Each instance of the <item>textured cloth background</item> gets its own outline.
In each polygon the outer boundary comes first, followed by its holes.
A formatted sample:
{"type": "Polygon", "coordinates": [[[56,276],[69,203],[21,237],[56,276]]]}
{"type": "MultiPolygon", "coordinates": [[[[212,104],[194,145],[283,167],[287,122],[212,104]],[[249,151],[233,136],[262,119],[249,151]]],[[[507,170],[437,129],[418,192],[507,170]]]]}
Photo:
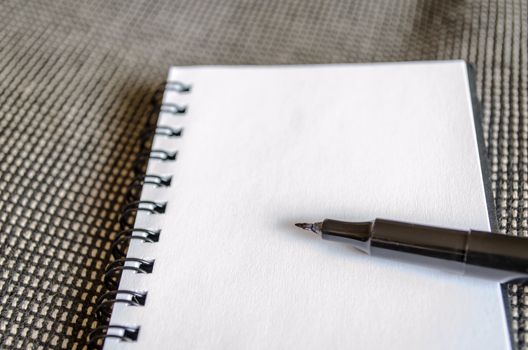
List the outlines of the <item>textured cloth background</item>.
{"type": "MultiPolygon", "coordinates": [[[[0,7],[0,348],[51,348],[78,349],[86,346],[86,333],[97,325],[93,316],[95,301],[104,290],[100,278],[106,264],[111,261],[110,243],[119,230],[118,213],[125,200],[126,187],[132,179],[132,167],[140,134],[151,111],[150,98],[165,78],[170,65],[205,64],[259,64],[359,62],[462,58],[476,65],[478,93],[483,105],[483,126],[491,165],[493,189],[501,231],[513,235],[528,235],[528,54],[527,5],[524,0],[442,1],[321,1],[317,0],[237,1],[152,1],[58,0],[40,1],[2,0],[0,7]]],[[[517,285],[510,288],[514,333],[518,345],[528,348],[528,287],[517,285]]]]}

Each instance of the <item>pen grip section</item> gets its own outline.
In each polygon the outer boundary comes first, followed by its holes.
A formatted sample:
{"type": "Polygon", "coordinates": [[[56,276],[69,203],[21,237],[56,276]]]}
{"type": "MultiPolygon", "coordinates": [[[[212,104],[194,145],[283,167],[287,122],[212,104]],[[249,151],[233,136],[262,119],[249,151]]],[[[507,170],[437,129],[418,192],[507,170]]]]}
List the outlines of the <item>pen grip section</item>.
{"type": "Polygon", "coordinates": [[[327,219],[323,221],[321,229],[321,235],[323,239],[351,244],[356,248],[370,255],[370,246],[371,236],[372,222],[349,222],[327,219]]]}

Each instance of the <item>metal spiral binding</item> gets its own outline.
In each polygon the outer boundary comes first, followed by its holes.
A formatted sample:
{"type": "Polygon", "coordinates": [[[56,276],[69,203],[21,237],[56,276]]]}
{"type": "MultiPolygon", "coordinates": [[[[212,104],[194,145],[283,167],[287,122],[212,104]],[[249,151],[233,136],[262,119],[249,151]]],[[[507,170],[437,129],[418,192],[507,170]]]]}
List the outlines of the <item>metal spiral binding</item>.
{"type": "Polygon", "coordinates": [[[158,242],[161,230],[152,230],[137,228],[127,229],[119,232],[115,240],[113,241],[111,250],[113,255],[115,259],[120,259],[126,256],[126,252],[122,245],[133,239],[137,240],[141,240],[144,242],[153,243],[158,242]]]}
{"type": "Polygon", "coordinates": [[[140,327],[136,326],[108,324],[111,314],[113,305],[119,303],[134,307],[141,307],[145,305],[147,298],[147,291],[123,290],[117,290],[122,271],[127,270],[147,274],[152,273],[154,266],[154,260],[132,257],[126,257],[127,244],[132,240],[138,240],[149,244],[158,242],[161,233],[161,229],[141,228],[134,227],[134,223],[137,212],[141,211],[156,215],[164,214],[167,203],[139,199],[143,185],[149,185],[162,188],[171,186],[172,177],[153,174],[145,174],[145,169],[150,159],[156,159],[160,161],[175,161],[178,152],[158,149],[151,149],[152,138],[157,135],[165,137],[182,137],[183,129],[160,125],[156,126],[158,112],[168,113],[177,116],[183,116],[187,110],[187,106],[175,104],[160,104],[163,91],[170,91],[182,94],[191,92],[191,86],[177,81],[166,83],[156,91],[152,99],[153,111],[139,140],[140,150],[133,165],[134,179],[127,189],[126,198],[127,204],[123,206],[119,220],[122,231],[118,233],[111,246],[112,255],[116,260],[108,264],[102,278],[107,291],[97,300],[94,312],[99,324],[104,324],[97,327],[88,334],[88,348],[99,347],[106,338],[116,338],[122,341],[133,342],[138,339],[140,327]]]}
{"type": "Polygon", "coordinates": [[[117,290],[104,293],[97,301],[97,306],[95,310],[96,314],[101,315],[105,317],[110,317],[110,308],[113,304],[118,303],[124,303],[131,306],[143,306],[146,300],[147,292],[142,292],[126,290],[117,290]]]}
{"type": "Polygon", "coordinates": [[[136,341],[138,337],[140,327],[135,327],[116,325],[107,325],[105,326],[100,326],[91,331],[88,335],[88,347],[91,348],[96,347],[100,341],[102,341],[107,338],[116,338],[122,341],[136,341]],[[121,332],[118,334],[109,333],[110,330],[116,330],[121,332]]]}

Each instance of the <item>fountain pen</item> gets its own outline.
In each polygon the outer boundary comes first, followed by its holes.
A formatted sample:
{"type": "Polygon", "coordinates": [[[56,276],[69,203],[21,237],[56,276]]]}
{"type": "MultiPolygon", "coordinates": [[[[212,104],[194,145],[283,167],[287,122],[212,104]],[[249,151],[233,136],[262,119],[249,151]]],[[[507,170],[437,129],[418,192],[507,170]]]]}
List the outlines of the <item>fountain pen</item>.
{"type": "Polygon", "coordinates": [[[382,219],[366,222],[347,222],[327,219],[321,222],[313,223],[297,223],[296,226],[313,232],[328,240],[345,242],[370,255],[442,267],[462,273],[468,273],[504,282],[528,278],[528,238],[509,236],[502,234],[472,230],[461,230],[421,225],[382,219]]]}

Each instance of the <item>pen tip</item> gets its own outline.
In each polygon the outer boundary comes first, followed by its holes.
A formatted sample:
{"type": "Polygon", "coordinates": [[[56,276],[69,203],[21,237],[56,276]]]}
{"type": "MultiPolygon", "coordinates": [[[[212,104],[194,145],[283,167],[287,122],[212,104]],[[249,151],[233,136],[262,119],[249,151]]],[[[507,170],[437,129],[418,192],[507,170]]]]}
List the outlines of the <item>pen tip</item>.
{"type": "Polygon", "coordinates": [[[321,233],[321,223],[295,223],[295,227],[296,226],[305,230],[311,231],[315,233],[321,233]]]}
{"type": "Polygon", "coordinates": [[[304,223],[295,223],[295,227],[296,226],[303,229],[310,229],[310,228],[312,224],[304,223]]]}

